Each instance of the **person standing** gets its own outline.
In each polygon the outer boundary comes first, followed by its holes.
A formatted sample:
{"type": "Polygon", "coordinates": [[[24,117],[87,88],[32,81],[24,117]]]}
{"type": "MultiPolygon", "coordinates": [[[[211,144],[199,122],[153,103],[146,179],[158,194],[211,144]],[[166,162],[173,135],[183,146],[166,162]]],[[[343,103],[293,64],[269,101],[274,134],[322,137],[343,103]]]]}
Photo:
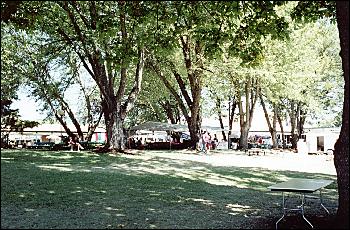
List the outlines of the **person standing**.
{"type": "Polygon", "coordinates": [[[207,133],[208,137],[206,141],[207,149],[209,152],[212,148],[212,137],[210,133],[208,131],[207,133]]]}
{"type": "Polygon", "coordinates": [[[203,141],[203,143],[204,141],[203,146],[204,151],[206,154],[209,149],[210,136],[209,135],[206,130],[205,132],[204,130],[203,136],[202,134],[203,141]]]}
{"type": "Polygon", "coordinates": [[[212,143],[212,149],[216,149],[216,147],[218,144],[218,139],[215,133],[214,136],[212,143]]]}
{"type": "Polygon", "coordinates": [[[201,135],[200,140],[201,152],[206,153],[207,152],[205,138],[205,133],[204,131],[201,135]]]}

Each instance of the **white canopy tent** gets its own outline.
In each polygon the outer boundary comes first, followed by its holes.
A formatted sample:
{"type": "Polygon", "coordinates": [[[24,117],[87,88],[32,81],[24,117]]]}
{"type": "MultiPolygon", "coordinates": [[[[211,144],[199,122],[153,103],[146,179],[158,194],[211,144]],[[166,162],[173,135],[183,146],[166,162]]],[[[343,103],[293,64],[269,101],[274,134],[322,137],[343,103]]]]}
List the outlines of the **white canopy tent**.
{"type": "MultiPolygon", "coordinates": [[[[161,131],[180,132],[184,132],[188,131],[188,127],[186,125],[176,124],[172,124],[160,122],[154,122],[150,121],[152,122],[147,122],[134,126],[129,129],[131,131],[143,130],[156,131],[161,131]]],[[[170,142],[170,150],[171,148],[171,140],[170,142]]]]}
{"type": "Polygon", "coordinates": [[[130,130],[141,130],[160,131],[173,131],[175,132],[188,131],[188,129],[186,125],[176,124],[172,124],[160,122],[147,122],[131,127],[130,130]]]}

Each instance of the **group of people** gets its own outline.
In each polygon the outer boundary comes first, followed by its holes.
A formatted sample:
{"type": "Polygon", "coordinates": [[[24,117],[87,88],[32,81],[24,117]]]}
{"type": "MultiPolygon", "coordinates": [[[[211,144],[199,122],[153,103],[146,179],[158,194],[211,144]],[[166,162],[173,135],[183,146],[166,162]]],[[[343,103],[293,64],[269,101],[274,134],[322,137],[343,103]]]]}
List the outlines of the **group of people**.
{"type": "Polygon", "coordinates": [[[201,131],[201,132],[199,135],[199,140],[197,146],[197,150],[201,152],[206,153],[211,150],[216,148],[217,144],[218,144],[218,140],[216,135],[215,133],[213,139],[211,135],[209,132],[205,131],[201,131]]]}
{"type": "Polygon", "coordinates": [[[133,137],[132,137],[128,139],[129,143],[129,148],[134,149],[144,149],[144,144],[145,144],[143,139],[141,136],[140,138],[136,137],[136,139],[133,137]]]}

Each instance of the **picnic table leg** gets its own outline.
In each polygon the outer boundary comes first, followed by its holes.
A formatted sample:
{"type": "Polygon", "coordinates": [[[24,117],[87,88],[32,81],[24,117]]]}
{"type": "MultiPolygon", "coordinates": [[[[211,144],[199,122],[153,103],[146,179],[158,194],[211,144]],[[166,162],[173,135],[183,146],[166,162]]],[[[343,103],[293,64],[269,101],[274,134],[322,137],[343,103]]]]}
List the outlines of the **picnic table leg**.
{"type": "Polygon", "coordinates": [[[328,215],[329,214],[330,214],[327,208],[323,205],[322,193],[321,190],[323,189],[320,189],[320,202],[322,207],[324,208],[328,215]]]}
{"type": "Polygon", "coordinates": [[[302,194],[302,203],[300,207],[301,207],[302,216],[305,221],[313,228],[313,226],[307,218],[305,217],[304,212],[305,197],[305,194],[302,194]]]}
{"type": "Polygon", "coordinates": [[[283,216],[277,221],[275,225],[276,225],[276,230],[278,229],[278,224],[285,216],[285,209],[286,211],[285,206],[285,201],[284,192],[282,192],[282,198],[283,212],[283,216]]]}

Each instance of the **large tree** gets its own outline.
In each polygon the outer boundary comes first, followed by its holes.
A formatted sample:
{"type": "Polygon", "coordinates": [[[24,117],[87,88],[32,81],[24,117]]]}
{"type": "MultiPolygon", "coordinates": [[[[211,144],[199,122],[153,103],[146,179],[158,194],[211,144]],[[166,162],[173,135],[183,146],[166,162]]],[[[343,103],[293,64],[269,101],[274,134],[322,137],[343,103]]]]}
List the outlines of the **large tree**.
{"type": "MultiPolygon", "coordinates": [[[[2,41],[2,45],[3,53],[6,54],[2,60],[4,67],[8,65],[8,63],[12,63],[11,68],[4,68],[3,76],[16,76],[17,79],[21,79],[21,84],[26,86],[32,97],[39,101],[43,102],[41,110],[48,113],[47,120],[56,120],[61,123],[67,134],[72,137],[75,137],[75,133],[72,132],[62,114],[64,112],[75,127],[80,140],[84,140],[84,135],[78,117],[73,111],[69,102],[70,97],[67,97],[66,89],[77,87],[75,82],[79,81],[78,67],[77,63],[72,63],[70,56],[63,52],[61,47],[56,47],[55,43],[45,41],[42,34],[37,34],[27,33],[22,30],[17,30],[10,24],[2,26],[1,30],[7,32],[2,41]]],[[[90,118],[89,123],[87,140],[91,139],[91,136],[95,129],[99,121],[98,117],[96,121],[90,118]]],[[[85,97],[85,104],[89,111],[89,98],[85,97]]],[[[83,93],[85,89],[81,86],[83,93]]]]}
{"type": "Polygon", "coordinates": [[[339,227],[346,229],[349,229],[349,149],[350,145],[349,140],[349,113],[350,115],[349,106],[349,12],[349,2],[345,1],[325,2],[327,1],[304,2],[303,1],[298,3],[293,16],[295,19],[316,20],[321,17],[328,17],[335,18],[337,23],[339,33],[340,45],[341,48],[340,55],[342,59],[342,65],[344,81],[344,96],[341,131],[338,139],[335,145],[334,154],[334,162],[337,174],[337,178],[339,199],[337,214],[339,227]]]}
{"type": "Polygon", "coordinates": [[[126,120],[127,126],[132,126],[148,121],[170,122],[172,124],[176,124],[180,122],[181,115],[178,104],[170,92],[159,78],[146,68],[145,75],[142,83],[143,87],[133,109],[129,112],[126,120]]]}
{"type": "Polygon", "coordinates": [[[18,21],[22,21],[27,30],[43,33],[46,39],[55,43],[58,48],[64,48],[64,52],[69,53],[83,63],[85,69],[96,83],[102,96],[102,109],[107,132],[107,147],[117,150],[123,150],[125,146],[125,139],[123,130],[124,122],[127,113],[132,107],[141,88],[141,83],[145,58],[145,44],[150,42],[146,26],[151,23],[146,18],[148,12],[144,2],[126,2],[122,1],[116,2],[79,2],[75,1],[55,2],[44,1],[46,2],[23,2],[17,6],[17,17],[8,17],[18,21]],[[21,17],[26,20],[16,20],[21,17]]]}
{"type": "Polygon", "coordinates": [[[159,38],[159,47],[177,47],[181,50],[182,56],[182,63],[168,53],[164,53],[154,52],[155,56],[151,65],[154,70],[173,94],[177,100],[188,125],[193,143],[197,141],[201,118],[200,105],[204,79],[207,75],[208,61],[214,58],[219,58],[224,48],[222,43],[226,42],[229,53],[234,56],[238,56],[243,60],[245,64],[253,62],[258,57],[261,50],[260,45],[260,39],[267,34],[272,34],[274,38],[279,37],[284,34],[286,25],[283,18],[277,15],[274,8],[280,2],[239,2],[236,1],[232,2],[181,2],[173,2],[161,4],[157,4],[157,27],[154,31],[162,31],[156,34],[159,38]],[[172,85],[167,82],[168,75],[172,75],[177,81],[177,86],[172,85]],[[170,70],[170,74],[162,70],[161,66],[170,70]],[[160,28],[168,28],[164,30],[158,30],[158,24],[160,28]]]}
{"type": "Polygon", "coordinates": [[[349,133],[349,113],[350,115],[349,106],[349,37],[349,1],[340,1],[336,3],[336,15],[339,31],[340,42],[341,50],[340,54],[342,58],[342,65],[344,73],[344,79],[345,83],[344,88],[344,101],[343,108],[342,125],[340,135],[335,145],[334,161],[337,173],[338,182],[339,198],[339,206],[337,212],[338,218],[341,224],[345,229],[349,229],[349,154],[350,150],[349,133]]]}
{"type": "MultiPolygon", "coordinates": [[[[26,120],[22,120],[19,114],[18,109],[12,109],[11,106],[14,100],[18,99],[17,93],[20,86],[24,81],[26,79],[21,75],[17,74],[16,68],[20,66],[19,60],[11,58],[12,56],[12,51],[18,47],[18,44],[15,43],[10,32],[15,29],[11,26],[6,26],[2,20],[1,25],[1,147],[7,147],[8,139],[10,132],[16,131],[21,132],[24,128],[37,126],[38,122],[26,120]]],[[[3,13],[2,16],[3,19],[3,13]]]]}

